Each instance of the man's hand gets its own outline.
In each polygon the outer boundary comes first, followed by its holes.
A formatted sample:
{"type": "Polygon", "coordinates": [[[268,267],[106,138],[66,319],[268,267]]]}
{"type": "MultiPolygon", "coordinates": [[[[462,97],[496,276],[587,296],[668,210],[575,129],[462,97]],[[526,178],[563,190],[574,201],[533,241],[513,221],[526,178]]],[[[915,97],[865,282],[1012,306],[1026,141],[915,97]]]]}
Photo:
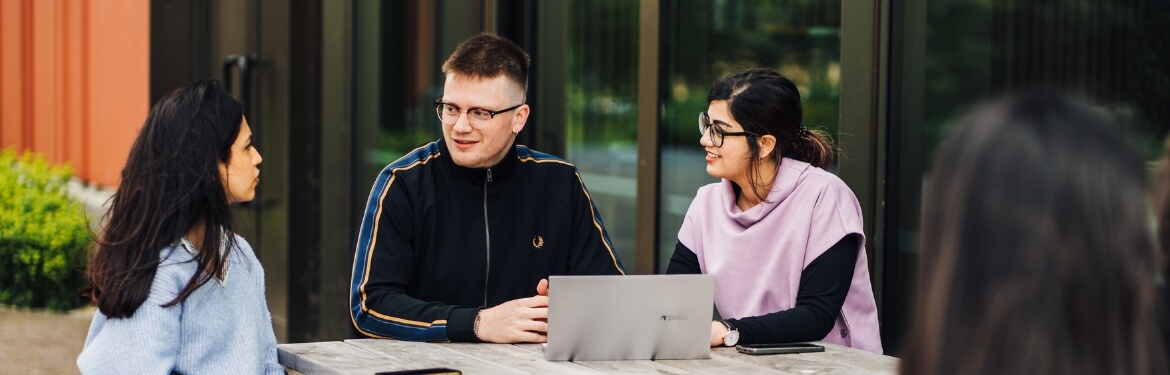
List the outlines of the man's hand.
{"type": "MultiPolygon", "coordinates": [[[[538,343],[547,342],[548,297],[543,295],[513,300],[488,309],[481,310],[479,314],[479,327],[477,335],[479,339],[486,342],[501,343],[531,342],[538,343]]],[[[547,286],[545,290],[547,294],[547,286]]]]}
{"type": "Polygon", "coordinates": [[[548,287],[549,283],[547,279],[541,279],[536,288],[537,295],[542,296],[548,296],[549,289],[548,287]]]}

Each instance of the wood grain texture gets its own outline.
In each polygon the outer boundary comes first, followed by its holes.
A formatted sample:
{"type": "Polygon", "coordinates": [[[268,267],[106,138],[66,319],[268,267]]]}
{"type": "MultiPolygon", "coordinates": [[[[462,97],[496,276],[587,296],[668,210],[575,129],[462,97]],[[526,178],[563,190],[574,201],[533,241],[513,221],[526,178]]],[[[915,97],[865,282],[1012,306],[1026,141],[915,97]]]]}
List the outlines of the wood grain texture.
{"type": "Polygon", "coordinates": [[[466,374],[562,374],[632,373],[651,374],[726,374],[730,373],[775,374],[896,374],[899,366],[899,359],[832,344],[816,342],[826,348],[826,352],[756,356],[739,353],[733,348],[712,348],[710,360],[678,360],[582,361],[576,362],[546,361],[541,344],[513,344],[426,343],[375,339],[358,339],[341,342],[327,342],[280,345],[280,362],[284,365],[307,374],[369,374],[382,371],[443,367],[459,370],[466,374]]]}
{"type": "Polygon", "coordinates": [[[411,369],[444,367],[459,370],[466,374],[516,374],[524,372],[511,369],[505,366],[477,359],[450,348],[448,343],[432,343],[401,341],[389,339],[356,339],[344,341],[345,343],[409,364],[405,369],[411,369]]]}
{"type": "Polygon", "coordinates": [[[283,365],[306,374],[336,374],[341,375],[360,374],[369,375],[386,369],[403,368],[404,364],[381,355],[350,345],[340,342],[314,342],[310,343],[286,344],[278,345],[278,361],[283,365]]]}
{"type": "Polygon", "coordinates": [[[716,348],[711,351],[711,356],[748,363],[778,371],[787,374],[897,374],[897,358],[875,354],[826,342],[814,341],[819,345],[825,347],[825,352],[813,353],[758,355],[750,355],[736,352],[735,348],[716,348]]]}
{"type": "Polygon", "coordinates": [[[696,374],[694,372],[655,361],[643,360],[619,360],[617,361],[587,361],[573,362],[604,373],[615,374],[696,374]]]}
{"type": "Polygon", "coordinates": [[[535,343],[520,343],[518,344],[513,344],[513,346],[527,350],[532,351],[539,353],[543,356],[543,344],[535,343]]]}
{"type": "Polygon", "coordinates": [[[661,360],[655,362],[664,364],[694,373],[703,374],[719,374],[723,373],[732,374],[781,374],[785,373],[769,367],[754,364],[731,358],[717,356],[713,355],[711,359],[699,360],[661,360]]]}
{"type": "Polygon", "coordinates": [[[453,343],[451,344],[442,344],[450,349],[477,359],[492,363],[525,373],[554,374],[597,374],[601,372],[574,362],[560,361],[546,361],[543,352],[532,351],[515,345],[495,344],[483,344],[453,343]]]}
{"type": "Polygon", "coordinates": [[[899,358],[876,354],[857,349],[824,342],[814,342],[825,347],[826,351],[822,353],[805,353],[815,355],[835,363],[857,367],[873,373],[882,374],[897,374],[900,363],[899,358]]]}

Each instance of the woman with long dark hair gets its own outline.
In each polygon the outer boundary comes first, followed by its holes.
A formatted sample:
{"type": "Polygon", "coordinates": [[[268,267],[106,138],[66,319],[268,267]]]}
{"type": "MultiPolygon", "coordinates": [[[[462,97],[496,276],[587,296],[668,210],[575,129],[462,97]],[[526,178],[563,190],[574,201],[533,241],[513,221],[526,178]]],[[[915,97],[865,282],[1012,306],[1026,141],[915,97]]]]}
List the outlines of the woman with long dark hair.
{"type": "Polygon", "coordinates": [[[941,143],[924,197],[917,300],[918,307],[901,366],[903,374],[1138,374],[1167,373],[1167,364],[1155,317],[1155,257],[1151,240],[1144,162],[1113,122],[1086,103],[1059,93],[1024,94],[987,105],[959,120],[946,141],[941,143]]]}
{"type": "Polygon", "coordinates": [[[715,306],[723,319],[711,323],[711,346],[822,340],[874,352],[882,353],[875,301],[869,279],[860,206],[850,188],[836,176],[823,169],[832,164],[835,150],[827,134],[803,126],[800,95],[792,81],[771,70],[754,69],[730,75],[714,84],[708,95],[709,110],[699,113],[700,143],[706,151],[707,173],[723,180],[700,188],[685,217],[667,273],[705,273],[716,277],[715,306]]]}
{"type": "Polygon", "coordinates": [[[251,142],[251,131],[244,117],[242,104],[228,94],[214,81],[201,81],[174,90],[153,106],[130,152],[117,189],[110,201],[105,227],[95,245],[88,268],[89,295],[98,308],[78,363],[83,373],[285,373],[276,360],[276,344],[265,299],[263,269],[246,241],[233,233],[232,203],[251,201],[259,180],[260,154],[251,142]]]}

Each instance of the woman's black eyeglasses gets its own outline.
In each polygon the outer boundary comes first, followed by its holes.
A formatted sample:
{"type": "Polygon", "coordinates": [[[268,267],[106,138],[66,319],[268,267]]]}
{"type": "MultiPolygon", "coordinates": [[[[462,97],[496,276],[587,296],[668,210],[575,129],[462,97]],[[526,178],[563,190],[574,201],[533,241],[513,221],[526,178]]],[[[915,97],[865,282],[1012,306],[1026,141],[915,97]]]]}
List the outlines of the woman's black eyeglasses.
{"type": "MultiPolygon", "coordinates": [[[[724,131],[722,126],[714,126],[709,117],[705,112],[698,112],[698,121],[700,134],[708,136],[710,141],[716,147],[721,147],[723,144],[726,136],[745,136],[750,138],[754,137],[758,137],[759,135],[749,132],[728,132],[724,131]]],[[[719,123],[726,125],[726,124],[720,121],[719,123]]]]}

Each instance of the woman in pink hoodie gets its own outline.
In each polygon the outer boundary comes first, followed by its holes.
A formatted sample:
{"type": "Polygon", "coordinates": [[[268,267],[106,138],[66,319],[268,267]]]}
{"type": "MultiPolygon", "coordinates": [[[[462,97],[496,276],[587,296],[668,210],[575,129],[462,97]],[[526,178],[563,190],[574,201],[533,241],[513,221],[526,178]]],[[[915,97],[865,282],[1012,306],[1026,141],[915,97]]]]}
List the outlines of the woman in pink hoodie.
{"type": "Polygon", "coordinates": [[[685,217],[667,273],[702,273],[716,276],[715,305],[723,320],[711,322],[711,346],[822,340],[877,353],[882,353],[876,307],[867,266],[861,208],[849,187],[836,176],[823,169],[833,162],[835,150],[827,134],[803,127],[800,95],[792,81],[771,70],[752,69],[729,76],[713,84],[708,97],[709,110],[699,113],[700,143],[706,151],[707,173],[722,180],[699,189],[685,217]]]}

